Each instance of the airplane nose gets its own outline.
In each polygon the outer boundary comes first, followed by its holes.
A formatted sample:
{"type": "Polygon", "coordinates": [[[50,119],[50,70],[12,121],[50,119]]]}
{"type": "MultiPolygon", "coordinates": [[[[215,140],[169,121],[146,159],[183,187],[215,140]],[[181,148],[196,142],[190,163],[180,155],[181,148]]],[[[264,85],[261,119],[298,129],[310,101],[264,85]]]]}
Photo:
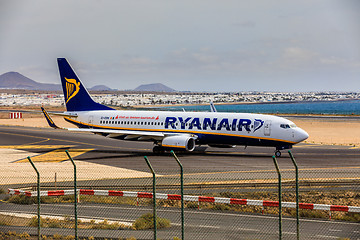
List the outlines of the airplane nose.
{"type": "Polygon", "coordinates": [[[300,128],[298,128],[296,134],[296,138],[297,142],[301,142],[305,140],[309,137],[309,134],[307,132],[300,128]]]}

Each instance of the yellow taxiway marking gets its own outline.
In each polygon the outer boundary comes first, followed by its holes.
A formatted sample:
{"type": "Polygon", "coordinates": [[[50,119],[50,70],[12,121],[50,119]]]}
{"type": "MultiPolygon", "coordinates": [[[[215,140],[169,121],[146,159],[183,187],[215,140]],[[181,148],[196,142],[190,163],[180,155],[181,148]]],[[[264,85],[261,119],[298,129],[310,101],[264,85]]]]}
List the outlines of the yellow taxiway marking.
{"type": "MultiPolygon", "coordinates": [[[[76,144],[87,145],[89,146],[104,147],[116,149],[124,149],[141,150],[151,150],[149,149],[151,148],[147,149],[131,148],[119,146],[111,146],[99,144],[95,144],[84,142],[79,141],[69,140],[54,138],[50,138],[35,136],[27,134],[8,133],[1,132],[3,133],[0,134],[6,134],[10,135],[23,136],[35,138],[42,139],[48,139],[52,140],[59,141],[76,144]]],[[[35,131],[33,132],[39,131],[43,131],[45,130],[40,130],[32,129],[28,131],[35,131]]],[[[5,145],[3,148],[7,148],[5,145]]],[[[13,129],[17,129],[15,128],[10,128],[13,129]]]]}
{"type": "Polygon", "coordinates": [[[0,148],[7,149],[50,149],[67,148],[73,147],[76,145],[4,145],[6,146],[2,145],[4,146],[0,146],[0,148]]]}
{"type": "Polygon", "coordinates": [[[324,145],[318,144],[305,144],[307,145],[304,144],[302,145],[294,145],[293,148],[299,148],[314,147],[321,147],[324,145]]]}
{"type": "Polygon", "coordinates": [[[43,140],[42,140],[30,143],[24,144],[21,145],[30,145],[37,144],[49,141],[52,139],[48,138],[43,140]]]}
{"type": "MultiPolygon", "coordinates": [[[[68,156],[66,154],[63,150],[64,149],[59,149],[31,157],[31,160],[34,162],[60,162],[64,161],[69,160],[68,156]]],[[[73,159],[74,158],[83,154],[90,151],[95,150],[93,149],[76,149],[76,151],[72,151],[71,149],[70,154],[73,159]]],[[[18,162],[16,163],[28,162],[28,160],[27,159],[23,159],[15,162],[18,162]]]]}

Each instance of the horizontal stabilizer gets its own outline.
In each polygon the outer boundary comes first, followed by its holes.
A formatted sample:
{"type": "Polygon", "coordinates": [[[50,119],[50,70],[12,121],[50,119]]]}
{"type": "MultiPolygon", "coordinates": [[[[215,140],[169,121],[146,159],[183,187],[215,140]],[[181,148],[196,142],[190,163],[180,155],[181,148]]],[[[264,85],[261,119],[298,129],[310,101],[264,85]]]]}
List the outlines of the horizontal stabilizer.
{"type": "Polygon", "coordinates": [[[41,109],[50,127],[57,129],[59,129],[59,127],[57,126],[49,115],[43,107],[41,107],[41,109]]]}

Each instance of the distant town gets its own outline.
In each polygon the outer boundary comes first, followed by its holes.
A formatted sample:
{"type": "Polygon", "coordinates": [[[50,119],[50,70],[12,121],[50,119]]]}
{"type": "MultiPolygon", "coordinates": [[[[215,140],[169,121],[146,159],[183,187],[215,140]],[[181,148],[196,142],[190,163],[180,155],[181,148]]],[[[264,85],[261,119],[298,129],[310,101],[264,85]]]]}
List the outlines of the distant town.
{"type": "MultiPolygon", "coordinates": [[[[137,92],[105,93],[94,93],[93,91],[92,96],[94,100],[100,103],[115,107],[123,108],[134,107],[149,107],[163,105],[193,105],[208,104],[212,102],[216,104],[254,103],[267,103],[290,102],[317,101],[330,101],[349,100],[360,99],[360,93],[352,92],[341,93],[329,92],[316,92],[294,93],[264,92],[213,93],[184,93],[180,92],[172,93],[141,93],[137,92]]],[[[8,93],[3,89],[0,95],[0,106],[29,106],[33,105],[64,106],[64,101],[63,94],[57,93],[41,93],[37,92],[27,93],[19,93],[15,94],[8,93]]]]}
{"type": "MultiPolygon", "coordinates": [[[[301,102],[308,101],[332,101],[360,99],[360,92],[302,92],[296,93],[274,92],[212,92],[179,92],[160,83],[149,84],[141,85],[133,90],[121,91],[102,85],[92,87],[88,89],[91,93],[95,101],[107,105],[120,108],[164,106],[173,105],[197,105],[213,103],[218,104],[253,103],[301,102]]],[[[37,82],[17,72],[9,72],[0,75],[0,106],[34,106],[45,105],[57,107],[64,106],[64,100],[60,84],[46,84],[37,82]]]]}

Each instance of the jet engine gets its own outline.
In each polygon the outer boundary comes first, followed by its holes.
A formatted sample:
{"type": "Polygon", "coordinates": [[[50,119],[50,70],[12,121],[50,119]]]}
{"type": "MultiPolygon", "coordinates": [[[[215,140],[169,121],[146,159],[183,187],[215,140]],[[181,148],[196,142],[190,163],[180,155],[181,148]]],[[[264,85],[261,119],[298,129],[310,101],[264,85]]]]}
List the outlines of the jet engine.
{"type": "Polygon", "coordinates": [[[177,135],[173,136],[169,136],[164,138],[161,143],[162,147],[168,148],[172,148],[183,149],[187,151],[193,151],[195,148],[195,138],[190,136],[182,135],[177,135]]]}

